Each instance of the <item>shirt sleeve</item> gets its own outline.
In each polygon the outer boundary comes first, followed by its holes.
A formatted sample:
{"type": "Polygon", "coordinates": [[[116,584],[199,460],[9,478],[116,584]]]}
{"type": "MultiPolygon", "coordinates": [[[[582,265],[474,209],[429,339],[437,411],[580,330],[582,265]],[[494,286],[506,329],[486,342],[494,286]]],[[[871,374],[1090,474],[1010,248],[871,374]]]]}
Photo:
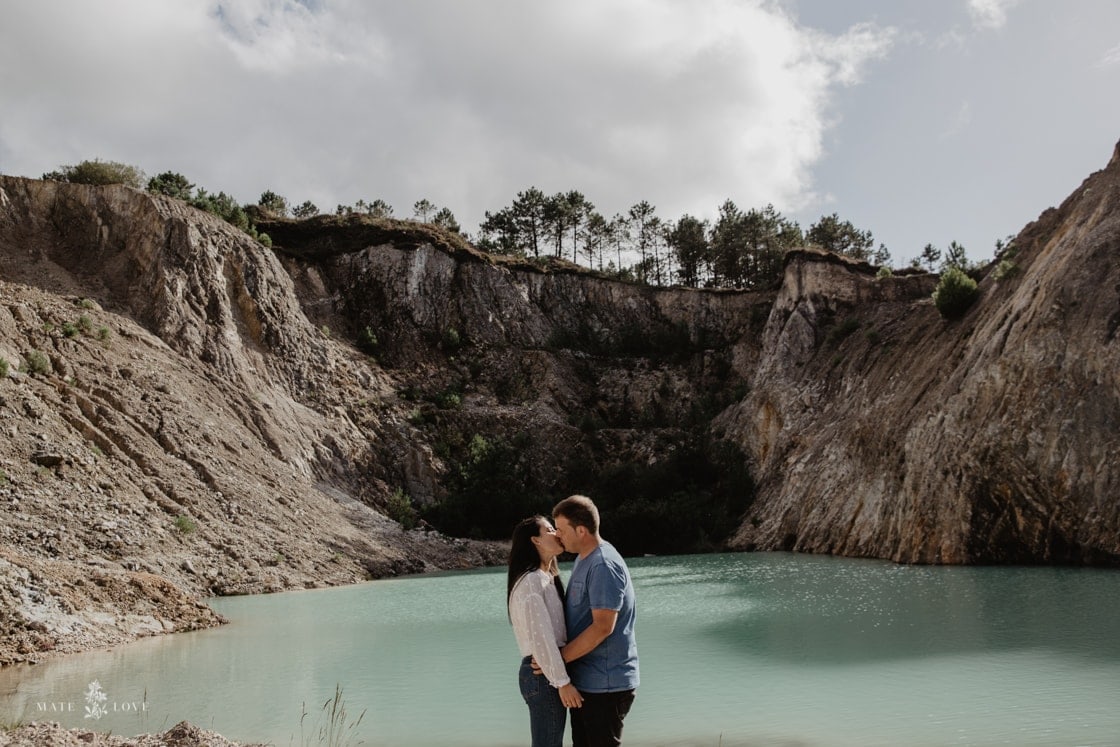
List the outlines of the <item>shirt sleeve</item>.
{"type": "Polygon", "coordinates": [[[543,673],[553,687],[559,688],[570,683],[570,679],[555,640],[551,619],[543,598],[540,594],[527,594],[522,599],[523,610],[530,637],[532,654],[543,673]]]}
{"type": "Polygon", "coordinates": [[[602,609],[618,611],[622,608],[625,596],[626,580],[624,571],[612,563],[604,562],[591,569],[587,580],[588,594],[591,609],[602,609]]]}

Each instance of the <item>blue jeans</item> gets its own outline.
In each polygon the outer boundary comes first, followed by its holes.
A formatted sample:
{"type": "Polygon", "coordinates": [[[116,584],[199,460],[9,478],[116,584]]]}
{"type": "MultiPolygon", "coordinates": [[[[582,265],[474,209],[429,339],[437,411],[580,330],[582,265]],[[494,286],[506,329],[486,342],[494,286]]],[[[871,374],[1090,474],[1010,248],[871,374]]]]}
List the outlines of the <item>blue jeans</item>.
{"type": "Polygon", "coordinates": [[[567,717],[566,709],[561,701],[558,690],[550,685],[546,677],[534,674],[531,667],[531,657],[525,657],[522,661],[519,672],[519,684],[521,693],[529,709],[532,741],[532,747],[562,747],[567,717]]]}

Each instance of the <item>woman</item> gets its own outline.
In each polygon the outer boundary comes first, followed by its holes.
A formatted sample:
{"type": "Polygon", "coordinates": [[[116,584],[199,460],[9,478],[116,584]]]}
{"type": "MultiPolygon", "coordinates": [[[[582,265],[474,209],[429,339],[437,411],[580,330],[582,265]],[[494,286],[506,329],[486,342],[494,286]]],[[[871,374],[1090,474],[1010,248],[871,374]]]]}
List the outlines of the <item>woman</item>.
{"type": "Polygon", "coordinates": [[[563,604],[563,588],[556,561],[563,548],[551,523],[541,515],[523,520],[514,530],[508,565],[507,607],[517,643],[523,657],[519,673],[520,690],[530,712],[532,747],[561,747],[566,724],[566,707],[580,707],[583,698],[569,680],[559,649],[567,643],[563,604]],[[531,665],[535,659],[544,675],[534,675],[531,665]]]}

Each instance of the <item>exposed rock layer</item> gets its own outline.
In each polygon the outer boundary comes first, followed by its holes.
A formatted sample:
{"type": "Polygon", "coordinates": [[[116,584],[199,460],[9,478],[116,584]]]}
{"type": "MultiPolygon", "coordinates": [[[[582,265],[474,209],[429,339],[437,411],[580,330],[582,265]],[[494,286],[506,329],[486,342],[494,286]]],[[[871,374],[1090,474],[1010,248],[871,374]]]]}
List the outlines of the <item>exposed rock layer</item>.
{"type": "Polygon", "coordinates": [[[141,635],[213,624],[218,617],[179,601],[203,594],[247,593],[353,582],[374,576],[501,562],[502,549],[402,528],[378,511],[390,489],[365,466],[411,450],[411,426],[380,398],[395,396],[391,381],[351,347],[332,340],[308,321],[276,256],[222,222],[179,203],[119,187],[97,188],[3,177],[0,181],[0,358],[8,363],[8,376],[0,382],[0,548],[0,663],[109,644],[141,635]]]}
{"type": "Polygon", "coordinates": [[[979,301],[958,322],[942,320],[929,297],[932,281],[909,277],[900,285],[798,254],[791,258],[763,339],[763,351],[750,396],[722,417],[722,427],[752,451],[760,493],[733,542],[735,547],[829,553],[925,563],[1082,563],[1115,565],[1120,559],[1120,344],[1120,147],[1106,169],[1091,176],[1057,209],[1049,210],[1017,236],[1002,268],[988,267],[981,281],[979,301]],[[859,328],[841,338],[829,330],[849,330],[859,328]]]}
{"type": "Polygon", "coordinates": [[[613,459],[655,464],[692,439],[720,437],[744,450],[758,490],[733,540],[734,548],[798,550],[938,563],[1051,562],[1114,564],[1120,556],[1120,382],[1116,336],[1120,323],[1120,156],[1057,209],[1047,211],[1014,240],[1014,273],[984,271],[980,299],[962,320],[944,322],[929,299],[937,278],[919,273],[879,279],[869,266],[807,251],[791,254],[777,294],[658,289],[623,284],[575,268],[491,259],[454,237],[404,222],[328,218],[299,222],[257,217],[276,242],[276,252],[185,204],[119,187],[100,188],[0,177],[0,355],[12,368],[0,385],[0,663],[216,623],[197,595],[266,591],[341,583],[394,573],[501,562],[502,548],[403,529],[385,516],[389,496],[399,490],[423,505],[442,499],[448,487],[447,433],[528,434],[521,457],[534,480],[560,498],[577,457],[600,469],[613,459]],[[356,349],[369,331],[376,335],[376,360],[356,349]],[[454,392],[457,406],[440,409],[430,403],[439,392],[454,392]]]}

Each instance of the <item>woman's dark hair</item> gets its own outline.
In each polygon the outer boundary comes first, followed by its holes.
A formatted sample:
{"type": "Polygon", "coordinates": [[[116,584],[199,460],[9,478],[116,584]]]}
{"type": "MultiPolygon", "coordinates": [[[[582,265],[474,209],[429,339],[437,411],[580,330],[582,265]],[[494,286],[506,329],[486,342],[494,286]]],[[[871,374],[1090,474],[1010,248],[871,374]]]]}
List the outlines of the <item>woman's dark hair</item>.
{"type": "MultiPolygon", "coordinates": [[[[514,528],[509,555],[507,581],[507,612],[510,597],[517,582],[524,574],[539,568],[542,561],[536,545],[532,542],[532,538],[539,535],[542,525],[547,520],[542,515],[536,515],[523,520],[514,528]]],[[[564,599],[564,588],[558,572],[554,578],[560,597],[564,599]]]]}

